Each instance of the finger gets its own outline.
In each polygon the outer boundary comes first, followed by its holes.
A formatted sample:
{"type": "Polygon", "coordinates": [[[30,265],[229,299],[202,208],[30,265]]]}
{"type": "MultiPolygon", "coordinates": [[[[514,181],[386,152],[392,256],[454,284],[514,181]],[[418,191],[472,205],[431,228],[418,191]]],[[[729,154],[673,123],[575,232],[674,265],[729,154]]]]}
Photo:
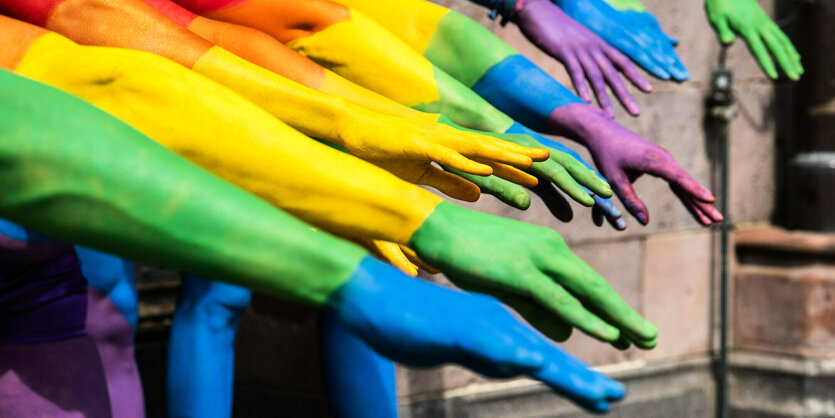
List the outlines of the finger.
{"type": "Polygon", "coordinates": [[[713,23],[721,42],[726,45],[730,45],[734,42],[735,38],[734,32],[732,31],[726,18],[720,17],[714,20],[712,18],[711,21],[713,23]]]}
{"type": "Polygon", "coordinates": [[[793,44],[786,34],[774,23],[771,30],[774,33],[778,40],[783,43],[785,50],[789,52],[794,68],[801,76],[804,72],[801,62],[801,57],[793,44]]]}
{"type": "MultiPolygon", "coordinates": [[[[526,156],[533,161],[546,161],[550,156],[550,152],[543,146],[536,145],[534,146],[529,146],[521,145],[502,139],[497,138],[487,135],[483,135],[479,140],[483,143],[489,143],[507,151],[526,156]]],[[[505,134],[509,137],[515,134],[505,134]]]]}
{"type": "Polygon", "coordinates": [[[657,337],[657,329],[627,304],[613,288],[598,274],[582,260],[570,251],[562,251],[558,253],[554,251],[555,255],[549,258],[544,264],[544,268],[551,276],[584,305],[584,309],[596,318],[603,320],[625,333],[637,343],[644,341],[651,341],[657,337]]]}
{"type": "Polygon", "coordinates": [[[679,82],[687,81],[690,77],[690,73],[686,68],[673,48],[669,45],[664,45],[662,49],[665,49],[670,60],[668,67],[668,69],[673,79],[679,82]]]}
{"type": "Polygon", "coordinates": [[[762,31],[762,39],[764,40],[770,51],[784,72],[790,79],[795,80],[799,79],[800,75],[797,71],[790,53],[786,50],[783,43],[779,39],[779,38],[769,31],[762,31]]]}
{"type": "Polygon", "coordinates": [[[549,182],[553,183],[561,190],[567,194],[573,199],[584,206],[591,207],[595,202],[583,186],[579,184],[569,172],[561,165],[554,161],[550,160],[549,161],[536,163],[532,166],[531,171],[549,182]]]}
{"type": "Polygon", "coordinates": [[[585,73],[580,63],[574,54],[567,54],[564,64],[575,88],[580,97],[587,102],[591,102],[592,96],[590,91],[586,83],[585,73]]]}
{"type": "Polygon", "coordinates": [[[538,183],[538,179],[536,177],[510,166],[503,164],[490,161],[485,161],[479,160],[493,169],[493,174],[498,177],[519,185],[527,187],[533,187],[538,183]]]}
{"type": "Polygon", "coordinates": [[[620,231],[625,230],[627,226],[622,216],[622,214],[611,199],[605,199],[597,195],[594,195],[595,204],[594,208],[596,208],[601,212],[612,227],[620,231]]]}
{"type": "Polygon", "coordinates": [[[610,344],[614,347],[619,350],[624,351],[630,348],[631,346],[630,342],[622,335],[618,340],[610,344]]]}
{"type": "Polygon", "coordinates": [[[609,182],[615,193],[624,205],[627,211],[635,217],[642,225],[646,225],[649,221],[649,214],[645,205],[638,197],[630,181],[622,170],[617,170],[611,175],[607,175],[609,182]]]}
{"type": "Polygon", "coordinates": [[[636,87],[645,92],[652,92],[652,85],[640,73],[631,61],[618,51],[613,48],[608,48],[603,50],[609,59],[636,87]]]}
{"type": "Polygon", "coordinates": [[[592,53],[592,56],[600,68],[606,81],[620,102],[630,114],[636,116],[640,114],[640,108],[635,100],[629,92],[628,89],[615,68],[604,54],[600,51],[592,53]]]}
{"type": "Polygon", "coordinates": [[[490,166],[472,160],[449,148],[440,146],[432,149],[431,154],[432,159],[439,164],[450,167],[465,173],[484,176],[491,175],[493,171],[490,166]]]}
{"type": "Polygon", "coordinates": [[[578,58],[585,72],[594,92],[600,106],[610,117],[614,117],[614,109],[607,92],[603,76],[594,60],[586,51],[583,51],[578,54],[578,58]]]}
{"type": "Polygon", "coordinates": [[[417,267],[410,262],[399,248],[398,244],[390,242],[364,238],[357,238],[351,237],[350,240],[359,244],[365,248],[377,258],[396,267],[406,274],[413,277],[417,275],[417,267]]]}
{"type": "Polygon", "coordinates": [[[444,194],[453,198],[465,201],[472,202],[478,200],[480,193],[480,189],[473,183],[459,176],[444,171],[436,167],[430,165],[427,169],[414,183],[421,184],[432,187],[444,194]]]}
{"type": "Polygon", "coordinates": [[[608,398],[616,400],[618,395],[622,397],[624,390],[622,385],[597,372],[591,370],[585,365],[558,348],[552,346],[553,351],[545,350],[546,365],[531,376],[539,380],[553,388],[556,392],[570,399],[585,408],[595,411],[601,412],[608,409],[608,398]]]}
{"type": "Polygon", "coordinates": [[[620,336],[620,331],[616,328],[588,310],[564,288],[547,277],[543,275],[539,285],[535,286],[535,291],[531,290],[531,298],[538,302],[546,309],[550,311],[561,320],[589,335],[599,340],[609,342],[616,341],[620,336]]]}
{"type": "Polygon", "coordinates": [[[495,197],[506,204],[520,210],[525,210],[529,208],[531,203],[530,196],[524,187],[518,185],[492,175],[486,177],[467,174],[447,167],[442,167],[447,171],[457,175],[473,183],[480,188],[481,192],[495,197]]]}
{"type": "Polygon", "coordinates": [[[722,214],[711,204],[694,199],[689,195],[687,193],[676,187],[671,187],[672,191],[677,195],[684,205],[691,213],[702,225],[707,226],[711,225],[714,222],[720,222],[725,219],[722,214]]]}
{"type": "Polygon", "coordinates": [[[510,151],[505,147],[488,141],[484,141],[474,145],[472,149],[462,150],[467,157],[483,161],[493,161],[511,165],[523,169],[530,168],[533,163],[531,158],[525,155],[510,151]]]}
{"type": "Polygon", "coordinates": [[[412,264],[428,273],[433,274],[439,274],[440,271],[429,265],[417,256],[417,254],[412,249],[401,244],[399,244],[399,248],[402,253],[412,264]]]}
{"type": "Polygon", "coordinates": [[[715,198],[711,192],[696,181],[668,155],[659,156],[651,161],[645,168],[645,172],[651,175],[659,177],[671,184],[681,188],[695,198],[702,201],[710,203],[714,202],[715,198]]]}
{"type": "Polygon", "coordinates": [[[553,148],[549,148],[551,155],[551,159],[563,167],[572,177],[577,182],[581,185],[589,189],[594,193],[606,197],[611,197],[613,192],[609,184],[580,157],[576,152],[565,147],[561,144],[554,142],[550,143],[561,146],[565,151],[553,148]]]}
{"type": "Polygon", "coordinates": [[[759,34],[755,30],[750,30],[745,36],[748,46],[752,53],[756,58],[761,67],[771,79],[778,79],[778,73],[770,55],[759,34]]]}

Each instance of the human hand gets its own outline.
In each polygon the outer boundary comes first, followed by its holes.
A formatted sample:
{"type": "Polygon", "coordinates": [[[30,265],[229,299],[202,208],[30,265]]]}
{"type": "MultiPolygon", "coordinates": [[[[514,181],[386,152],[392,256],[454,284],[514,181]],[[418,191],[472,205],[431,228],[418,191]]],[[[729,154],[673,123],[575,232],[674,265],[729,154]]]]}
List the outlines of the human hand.
{"type": "Polygon", "coordinates": [[[804,72],[799,55],[792,43],[782,30],[773,22],[755,0],[705,0],[705,7],[709,20],[723,44],[731,44],[735,39],[734,33],[741,35],[761,67],[771,79],[778,78],[778,73],[773,61],[772,56],[790,79],[797,81],[804,72]]]}
{"type": "Polygon", "coordinates": [[[633,182],[643,174],[649,174],[664,179],[683,204],[700,223],[706,226],[723,219],[721,213],[713,207],[714,197],[707,189],[700,185],[685,171],[677,164],[669,152],[639,136],[616,123],[590,106],[580,105],[560,108],[559,123],[564,123],[562,129],[570,130],[572,136],[588,148],[602,174],[607,178],[615,193],[620,198],[627,210],[642,224],[646,225],[649,221],[649,214],[645,205],[638,197],[632,186],[633,182]]]}
{"type": "Polygon", "coordinates": [[[555,319],[559,319],[602,341],[613,342],[623,337],[640,347],[649,348],[655,346],[656,328],[628,306],[604,280],[578,257],[572,253],[559,235],[550,229],[464,209],[442,201],[413,235],[409,244],[421,259],[444,272],[455,284],[464,288],[477,287],[481,290],[503,294],[507,292],[528,298],[549,311],[555,319]]]}
{"type": "Polygon", "coordinates": [[[663,80],[686,81],[690,75],[678,57],[673,48],[679,42],[662,31],[656,19],[641,6],[641,10],[637,10],[635,2],[592,0],[551,0],[567,14],[590,29],[604,40],[634,61],[650,73],[663,80]]]}
{"type": "Polygon", "coordinates": [[[614,117],[614,110],[606,89],[607,83],[617,98],[630,114],[636,115],[640,114],[640,109],[621,78],[620,72],[642,91],[649,92],[653,89],[650,84],[639,72],[629,59],[594,33],[573,19],[548,0],[517,0],[512,19],[527,38],[545,52],[564,64],[580,97],[589,102],[593,99],[586,83],[586,78],[593,90],[599,104],[610,116],[614,117]]]}
{"type": "Polygon", "coordinates": [[[360,264],[347,283],[333,293],[326,306],[333,312],[335,319],[381,354],[395,361],[418,367],[429,367],[451,362],[459,364],[490,377],[505,378],[524,374],[540,381],[582,406],[595,411],[606,411],[611,403],[624,397],[623,385],[597,372],[592,371],[580,362],[547,341],[539,334],[514,318],[507,309],[491,297],[477,294],[469,294],[404,276],[392,267],[367,257],[360,264]]]}
{"type": "Polygon", "coordinates": [[[381,167],[407,181],[432,187],[451,197],[467,201],[476,201],[480,193],[478,187],[464,178],[433,166],[433,162],[471,175],[484,176],[492,174],[517,184],[532,186],[538,183],[536,178],[515,168],[529,168],[534,161],[541,161],[549,158],[548,150],[524,147],[479,133],[464,131],[441,124],[410,120],[377,114],[375,120],[366,117],[361,125],[349,131],[357,133],[343,142],[346,151],[362,159],[381,167]]]}

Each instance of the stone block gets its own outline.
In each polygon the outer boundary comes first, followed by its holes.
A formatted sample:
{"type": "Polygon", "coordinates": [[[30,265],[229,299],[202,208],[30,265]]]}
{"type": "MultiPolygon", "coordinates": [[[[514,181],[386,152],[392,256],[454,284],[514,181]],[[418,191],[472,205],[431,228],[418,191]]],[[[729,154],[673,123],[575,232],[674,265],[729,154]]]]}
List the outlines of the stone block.
{"type": "Polygon", "coordinates": [[[649,359],[671,358],[703,353],[707,352],[710,346],[711,324],[711,236],[709,230],[651,237],[647,239],[645,249],[643,283],[643,312],[646,318],[657,326],[659,330],[658,346],[653,350],[641,353],[641,357],[649,359]]]}
{"type": "Polygon", "coordinates": [[[809,357],[835,356],[835,266],[813,266],[787,268],[756,266],[743,266],[736,271],[734,282],[734,347],[758,350],[771,351],[809,357]]]}

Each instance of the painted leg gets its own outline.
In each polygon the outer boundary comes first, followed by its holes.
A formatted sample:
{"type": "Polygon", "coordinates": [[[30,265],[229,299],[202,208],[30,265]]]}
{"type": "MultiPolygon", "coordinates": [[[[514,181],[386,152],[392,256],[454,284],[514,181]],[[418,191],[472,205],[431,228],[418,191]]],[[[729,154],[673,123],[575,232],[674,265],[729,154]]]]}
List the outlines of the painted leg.
{"type": "Polygon", "coordinates": [[[327,311],[323,311],[320,323],[320,342],[323,376],[335,417],[378,418],[398,417],[397,405],[394,362],[381,356],[364,342],[352,334],[327,311]]]}
{"type": "Polygon", "coordinates": [[[88,308],[86,320],[86,332],[97,345],[107,379],[107,387],[110,395],[113,417],[140,418],[145,416],[142,388],[137,364],[135,360],[133,344],[138,316],[138,297],[136,292],[134,266],[132,262],[104,253],[83,247],[77,246],[76,251],[81,261],[82,271],[88,281],[88,308]]]}
{"type": "Polygon", "coordinates": [[[240,315],[251,301],[251,292],[244,288],[216,281],[212,281],[189,275],[184,275],[173,323],[169,345],[167,381],[168,409],[170,418],[185,417],[230,417],[232,412],[234,369],[234,341],[240,315]]]}

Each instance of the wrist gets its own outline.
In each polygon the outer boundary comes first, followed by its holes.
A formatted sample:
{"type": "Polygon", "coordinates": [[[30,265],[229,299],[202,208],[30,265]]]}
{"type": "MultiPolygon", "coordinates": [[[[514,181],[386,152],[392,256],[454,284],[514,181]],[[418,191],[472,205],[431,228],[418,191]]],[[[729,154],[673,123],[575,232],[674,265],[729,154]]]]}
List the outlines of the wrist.
{"type": "Polygon", "coordinates": [[[600,110],[591,105],[584,103],[574,103],[554,109],[548,118],[548,131],[553,134],[566,137],[587,147],[593,147],[599,136],[596,132],[614,122],[613,120],[600,110]]]}
{"type": "Polygon", "coordinates": [[[374,258],[373,256],[367,255],[358,263],[346,282],[332,293],[323,307],[333,312],[338,319],[350,328],[361,327],[372,322],[370,317],[385,312],[382,308],[388,299],[391,292],[404,291],[408,284],[408,280],[416,280],[406,276],[395,268],[374,258]]]}
{"type": "Polygon", "coordinates": [[[437,263],[441,254],[445,252],[445,248],[451,244],[448,238],[451,231],[455,231],[456,226],[463,217],[466,217],[467,210],[451,203],[445,201],[438,204],[434,210],[414,233],[410,239],[408,246],[413,249],[419,257],[434,266],[442,267],[437,263]]]}

